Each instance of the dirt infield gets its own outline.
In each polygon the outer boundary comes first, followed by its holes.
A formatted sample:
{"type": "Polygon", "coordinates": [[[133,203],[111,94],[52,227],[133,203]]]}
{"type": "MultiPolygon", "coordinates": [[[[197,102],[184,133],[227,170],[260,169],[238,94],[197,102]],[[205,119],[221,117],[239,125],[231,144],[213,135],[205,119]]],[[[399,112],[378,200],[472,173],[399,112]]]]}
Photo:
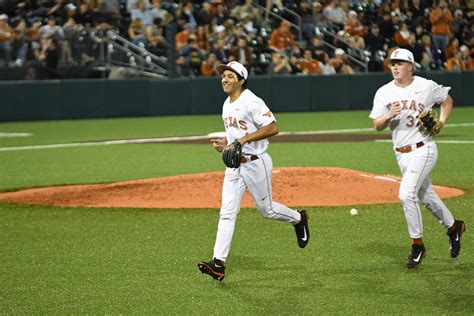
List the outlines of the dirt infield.
{"type": "MultiPolygon", "coordinates": [[[[223,172],[210,172],[212,173],[193,174],[107,184],[62,186],[32,189],[0,194],[0,201],[23,204],[51,205],[60,206],[113,207],[159,208],[219,208],[221,201],[221,189],[223,178],[223,172]]],[[[273,175],[273,188],[274,200],[289,206],[335,206],[398,203],[399,178],[392,176],[384,176],[343,168],[304,168],[290,167],[288,168],[275,168],[273,175]]],[[[442,198],[456,197],[465,194],[462,190],[435,185],[435,189],[442,198]]],[[[246,193],[241,207],[255,207],[250,194],[246,193]]]]}

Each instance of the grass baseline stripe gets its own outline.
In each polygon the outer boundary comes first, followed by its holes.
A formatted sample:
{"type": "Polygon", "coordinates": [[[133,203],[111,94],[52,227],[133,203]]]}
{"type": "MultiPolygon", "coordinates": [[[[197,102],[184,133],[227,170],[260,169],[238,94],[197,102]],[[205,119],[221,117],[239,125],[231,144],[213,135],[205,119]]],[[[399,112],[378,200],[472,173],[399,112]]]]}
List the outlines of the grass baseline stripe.
{"type": "MultiPolygon", "coordinates": [[[[173,137],[154,138],[132,139],[91,142],[78,143],[58,144],[39,145],[15,147],[4,147],[0,148],[0,152],[33,150],[46,149],[80,147],[100,146],[107,145],[139,144],[151,142],[160,143],[174,141],[198,140],[207,139],[211,136],[219,137],[217,136],[222,134],[224,132],[219,132],[206,135],[195,136],[173,137]]],[[[353,129],[327,130],[299,132],[282,132],[278,135],[312,135],[323,134],[344,133],[368,131],[374,131],[374,128],[355,128],[353,129]]],[[[448,124],[444,127],[467,127],[474,126],[474,123],[461,123],[457,124],[448,124]]],[[[474,141],[455,141],[441,140],[443,141],[436,141],[440,143],[469,144],[474,143],[474,141]]],[[[377,142],[391,142],[391,140],[374,140],[377,142]]]]}

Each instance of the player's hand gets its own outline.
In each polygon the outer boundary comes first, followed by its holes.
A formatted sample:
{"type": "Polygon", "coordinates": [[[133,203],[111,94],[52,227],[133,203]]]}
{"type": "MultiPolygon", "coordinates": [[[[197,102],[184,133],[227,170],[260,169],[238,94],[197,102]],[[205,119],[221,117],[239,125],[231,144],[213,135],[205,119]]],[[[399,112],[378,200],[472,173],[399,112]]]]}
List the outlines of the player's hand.
{"type": "Polygon", "coordinates": [[[220,138],[218,139],[213,139],[209,140],[211,141],[213,146],[218,152],[222,152],[226,146],[227,145],[227,141],[226,138],[220,138]]]}
{"type": "Polygon", "coordinates": [[[392,119],[401,113],[401,107],[400,105],[394,106],[392,105],[389,112],[388,111],[388,115],[389,119],[392,119]]]}

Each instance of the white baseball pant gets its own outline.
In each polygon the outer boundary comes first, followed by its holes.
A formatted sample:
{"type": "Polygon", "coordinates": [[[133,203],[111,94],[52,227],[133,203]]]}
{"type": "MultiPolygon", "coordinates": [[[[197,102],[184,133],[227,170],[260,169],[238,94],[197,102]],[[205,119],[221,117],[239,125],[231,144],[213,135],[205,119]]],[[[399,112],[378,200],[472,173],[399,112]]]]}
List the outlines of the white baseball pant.
{"type": "Polygon", "coordinates": [[[244,163],[237,169],[227,168],[225,172],[222,194],[222,204],[215,245],[214,250],[214,258],[221,260],[226,261],[229,251],[235,227],[237,216],[239,212],[242,199],[247,188],[252,195],[258,211],[264,218],[296,224],[300,221],[301,217],[298,212],[272,200],[272,158],[266,153],[259,155],[259,159],[250,162],[244,163]]]}
{"type": "Polygon", "coordinates": [[[418,202],[421,201],[425,206],[439,221],[444,227],[448,228],[455,222],[452,214],[434,190],[429,175],[436,164],[438,156],[437,144],[433,141],[427,141],[425,145],[408,153],[404,153],[396,152],[399,167],[403,176],[400,186],[399,196],[405,215],[408,226],[409,236],[414,239],[423,237],[423,224],[421,210],[418,202]]]}

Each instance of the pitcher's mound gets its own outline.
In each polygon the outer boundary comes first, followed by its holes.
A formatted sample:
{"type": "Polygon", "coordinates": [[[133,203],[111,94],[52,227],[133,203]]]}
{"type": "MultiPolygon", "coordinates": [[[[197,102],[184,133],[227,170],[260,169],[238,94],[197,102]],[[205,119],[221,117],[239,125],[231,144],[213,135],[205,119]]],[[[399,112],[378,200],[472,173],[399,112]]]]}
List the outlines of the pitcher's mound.
{"type": "MultiPolygon", "coordinates": [[[[224,176],[223,172],[210,172],[212,173],[193,174],[108,184],[86,185],[76,185],[31,189],[0,194],[0,200],[13,203],[65,206],[110,207],[163,208],[219,208],[221,203],[222,182],[224,176]]],[[[289,167],[287,168],[274,168],[273,173],[273,200],[289,206],[335,206],[373,204],[398,203],[399,178],[392,176],[384,176],[343,168],[309,168],[289,167]]],[[[441,198],[448,198],[463,195],[464,191],[448,187],[434,186],[441,198]]],[[[256,207],[248,191],[244,197],[242,207],[256,207]]]]}

